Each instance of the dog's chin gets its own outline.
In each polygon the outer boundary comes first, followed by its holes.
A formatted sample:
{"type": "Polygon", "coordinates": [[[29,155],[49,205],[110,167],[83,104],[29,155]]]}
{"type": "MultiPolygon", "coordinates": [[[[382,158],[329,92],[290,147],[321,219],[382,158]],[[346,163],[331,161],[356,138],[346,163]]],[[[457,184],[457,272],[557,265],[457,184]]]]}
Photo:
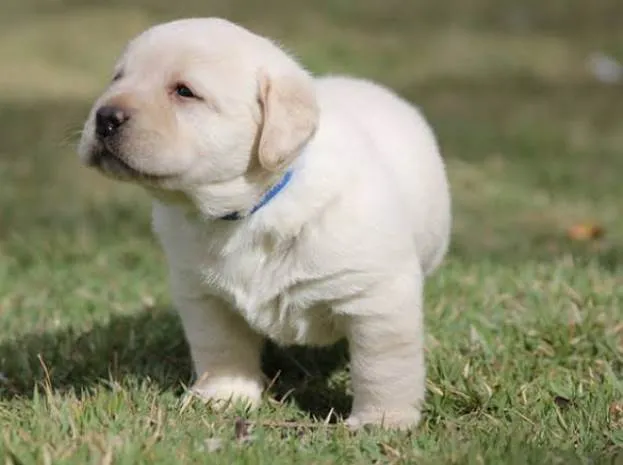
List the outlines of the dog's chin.
{"type": "Polygon", "coordinates": [[[90,150],[85,158],[86,164],[91,168],[95,169],[103,175],[118,181],[153,184],[167,179],[171,176],[150,173],[145,171],[140,170],[132,166],[116,153],[105,148],[98,147],[90,150]]]}

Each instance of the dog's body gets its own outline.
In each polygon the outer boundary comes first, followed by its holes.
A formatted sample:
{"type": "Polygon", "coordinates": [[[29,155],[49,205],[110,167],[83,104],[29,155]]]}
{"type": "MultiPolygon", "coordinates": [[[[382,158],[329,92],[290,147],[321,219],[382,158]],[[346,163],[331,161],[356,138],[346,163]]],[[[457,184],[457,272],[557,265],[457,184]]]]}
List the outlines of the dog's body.
{"type": "MultiPolygon", "coordinates": [[[[384,88],[365,81],[336,77],[313,80],[291,59],[271,43],[220,19],[178,21],[154,28],[132,44],[121,67],[170,66],[152,64],[148,50],[178,34],[194,34],[194,41],[222,39],[221,48],[230,42],[237,53],[249,46],[238,61],[207,60],[218,72],[255,72],[257,86],[239,77],[205,78],[193,72],[208,92],[220,93],[213,106],[231,120],[201,126],[200,108],[195,108],[187,130],[184,126],[190,107],[174,108],[174,123],[153,123],[153,117],[133,116],[143,105],[131,77],[101,98],[86,126],[81,150],[87,160],[108,174],[141,183],[154,194],[154,226],[167,255],[174,301],[183,321],[199,380],[193,389],[208,399],[242,398],[257,404],[263,388],[259,357],[264,336],[280,344],[326,345],[347,337],[351,353],[351,369],[355,399],[349,424],[382,423],[388,426],[412,426],[417,423],[425,389],[422,314],[423,278],[441,262],[448,245],[450,226],[450,203],[445,171],[433,133],[415,109],[384,88]],[[137,125],[123,130],[129,135],[109,135],[98,110],[121,101],[137,125]],[[265,205],[249,214],[269,187],[277,183],[289,170],[292,179],[265,205]],[[177,141],[188,131],[201,131],[200,142],[177,141]],[[182,169],[174,169],[175,146],[187,151],[177,155],[182,169]],[[161,148],[149,141],[135,142],[150,137],[166,141],[161,148]],[[233,211],[240,213],[240,219],[222,219],[233,211]]],[[[193,45],[199,58],[216,52],[193,45]]]]}

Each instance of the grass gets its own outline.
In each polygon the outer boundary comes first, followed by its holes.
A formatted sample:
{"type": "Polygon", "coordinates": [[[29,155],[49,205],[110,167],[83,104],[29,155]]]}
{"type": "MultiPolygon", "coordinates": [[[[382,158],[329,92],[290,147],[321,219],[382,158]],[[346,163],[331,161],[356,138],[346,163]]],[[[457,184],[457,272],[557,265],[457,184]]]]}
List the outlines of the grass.
{"type": "Polygon", "coordinates": [[[595,83],[584,66],[587,55],[596,49],[623,59],[620,30],[621,4],[616,1],[522,2],[521,6],[489,0],[467,2],[285,1],[138,1],[130,8],[116,0],[103,7],[92,0],[13,0],[4,5],[0,26],[0,60],[11,65],[0,76],[0,426],[0,464],[259,463],[590,464],[623,463],[623,183],[623,109],[617,103],[622,87],[595,83]],[[148,196],[133,187],[116,185],[80,168],[74,153],[75,136],[93,98],[107,79],[111,63],[126,39],[154,21],[193,14],[224,14],[285,42],[315,71],[342,71],[368,76],[391,85],[423,108],[439,134],[452,182],[456,216],[452,251],[443,268],[427,284],[428,397],[423,425],[411,434],[367,430],[353,436],[335,421],[349,409],[347,361],[343,345],[323,351],[266,349],[265,372],[274,382],[260,411],[217,414],[198,401],[183,401],[184,386],[191,378],[189,357],[178,320],[170,306],[163,257],[150,233],[148,196]],[[583,220],[597,223],[607,231],[602,239],[584,242],[567,239],[567,228],[583,220]]]}

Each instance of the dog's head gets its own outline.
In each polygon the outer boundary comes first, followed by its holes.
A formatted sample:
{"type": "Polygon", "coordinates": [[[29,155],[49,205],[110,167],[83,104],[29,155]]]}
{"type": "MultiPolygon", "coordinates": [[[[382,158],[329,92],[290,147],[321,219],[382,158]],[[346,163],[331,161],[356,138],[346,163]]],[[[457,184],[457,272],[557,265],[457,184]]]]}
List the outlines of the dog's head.
{"type": "MultiPolygon", "coordinates": [[[[80,159],[108,176],[145,185],[152,189],[184,191],[190,189],[231,184],[251,186],[255,180],[273,178],[290,164],[314,133],[318,122],[318,111],[311,77],[288,55],[270,41],[222,19],[208,18],[181,20],[154,26],[131,41],[116,66],[113,81],[93,106],[85,125],[79,147],[80,159]]],[[[223,196],[228,190],[220,188],[223,196]]]]}

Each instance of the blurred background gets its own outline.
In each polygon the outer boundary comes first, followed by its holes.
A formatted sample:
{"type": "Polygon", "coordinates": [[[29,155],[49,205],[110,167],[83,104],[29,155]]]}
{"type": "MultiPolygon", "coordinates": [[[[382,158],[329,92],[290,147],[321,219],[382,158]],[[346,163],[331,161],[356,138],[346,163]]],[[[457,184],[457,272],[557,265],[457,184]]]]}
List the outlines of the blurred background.
{"type": "Polygon", "coordinates": [[[108,82],[113,63],[128,39],[154,23],[186,16],[223,16],[279,41],[314,72],[351,73],[387,84],[421,107],[438,134],[453,185],[456,219],[452,258],[463,260],[485,259],[512,263],[518,260],[546,260],[573,255],[576,259],[596,260],[609,270],[618,269],[622,259],[623,121],[623,3],[619,0],[382,0],[174,0],[99,1],[93,0],[3,0],[0,17],[0,259],[18,268],[3,267],[5,273],[27,271],[32,264],[97,260],[98,254],[113,256],[122,236],[126,242],[120,259],[129,265],[152,253],[147,196],[133,187],[114,184],[80,167],[74,149],[90,104],[108,82]],[[601,239],[583,239],[596,233],[606,233],[601,239]]]}

